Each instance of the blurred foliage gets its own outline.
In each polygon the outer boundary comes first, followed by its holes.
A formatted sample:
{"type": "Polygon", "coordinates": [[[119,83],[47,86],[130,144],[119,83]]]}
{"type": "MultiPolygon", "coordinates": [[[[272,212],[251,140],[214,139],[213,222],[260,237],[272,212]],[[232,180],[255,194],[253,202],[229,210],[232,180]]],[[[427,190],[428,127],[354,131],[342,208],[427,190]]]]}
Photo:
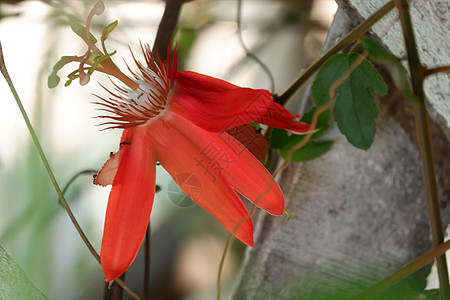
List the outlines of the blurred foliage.
{"type": "Polygon", "coordinates": [[[431,266],[430,265],[421,269],[407,277],[401,280],[392,286],[380,292],[378,295],[371,297],[372,300],[401,300],[438,299],[432,296],[436,294],[433,292],[424,291],[426,284],[426,277],[429,273],[431,266]]]}
{"type": "Polygon", "coordinates": [[[49,270],[49,263],[51,256],[47,248],[42,246],[50,244],[51,234],[50,229],[50,223],[53,217],[58,204],[55,200],[55,195],[38,156],[33,148],[26,147],[29,151],[24,151],[24,161],[18,161],[12,171],[4,174],[4,181],[8,189],[4,190],[3,194],[6,198],[14,201],[7,201],[4,204],[10,216],[14,216],[2,231],[0,237],[0,242],[9,244],[7,246],[15,245],[13,249],[20,249],[21,252],[15,251],[14,255],[25,258],[25,261],[21,261],[27,273],[31,278],[39,280],[39,286],[47,286],[50,274],[46,273],[42,274],[42,270],[49,270]]]}
{"type": "Polygon", "coordinates": [[[29,280],[26,275],[18,265],[17,265],[0,245],[0,299],[23,299],[36,300],[47,299],[29,280]]]}
{"type": "MultiPolygon", "coordinates": [[[[62,269],[60,258],[64,256],[64,241],[59,238],[65,235],[71,237],[74,230],[67,235],[61,227],[60,217],[65,218],[63,224],[71,224],[64,211],[59,205],[57,196],[52,186],[34,146],[30,142],[27,134],[25,141],[15,147],[19,149],[13,160],[9,160],[7,166],[0,168],[1,200],[1,214],[3,218],[0,233],[0,242],[10,253],[27,274],[32,282],[51,298],[61,299],[62,294],[75,300],[77,293],[90,286],[86,281],[86,275],[90,273],[95,265],[91,263],[87,269],[82,265],[89,261],[88,253],[80,253],[80,257],[67,256],[68,261],[62,264],[64,268],[70,264],[71,270],[65,277],[66,283],[60,286],[62,269]],[[84,272],[83,276],[76,277],[79,271],[84,272]],[[54,248],[61,242],[61,248],[54,248]]],[[[35,130],[38,134],[59,182],[70,176],[74,170],[70,164],[77,160],[77,156],[69,157],[64,160],[56,158],[58,141],[54,141],[52,134],[54,107],[55,99],[49,98],[49,93],[44,84],[50,66],[53,62],[56,49],[54,45],[58,43],[60,31],[56,30],[60,24],[66,24],[77,16],[75,8],[84,2],[74,3],[70,1],[51,1],[52,9],[50,15],[42,25],[47,25],[50,30],[46,40],[40,45],[30,45],[32,52],[36,59],[38,70],[36,77],[36,88],[33,92],[34,99],[21,99],[32,104],[29,114],[33,122],[35,130]]],[[[20,12],[14,16],[15,22],[19,22],[23,16],[24,6],[19,6],[13,10],[20,12]]],[[[5,298],[6,299],[40,299],[36,296],[5,298]]],[[[80,191],[81,187],[79,184],[75,189],[75,194],[80,191]]],[[[14,101],[12,96],[3,100],[8,101],[14,101]]],[[[16,59],[8,56],[7,60],[16,59]]],[[[43,1],[49,5],[50,1],[43,1]]],[[[26,1],[20,4],[27,5],[26,1]]],[[[4,293],[0,296],[3,300],[4,293]]]]}

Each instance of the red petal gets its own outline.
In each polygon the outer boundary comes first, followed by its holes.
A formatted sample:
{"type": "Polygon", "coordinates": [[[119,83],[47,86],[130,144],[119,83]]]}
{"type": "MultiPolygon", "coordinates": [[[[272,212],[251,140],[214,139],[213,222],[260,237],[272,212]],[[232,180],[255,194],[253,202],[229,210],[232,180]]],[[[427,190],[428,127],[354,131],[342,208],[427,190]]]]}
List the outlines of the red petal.
{"type": "Polygon", "coordinates": [[[122,145],[124,149],[109,198],[107,208],[100,257],[101,255],[101,264],[107,281],[111,281],[121,275],[127,269],[134,259],[144,238],[148,224],[155,191],[155,167],[156,161],[148,147],[148,140],[145,134],[145,128],[135,128],[132,139],[127,141],[131,143],[122,145]]]}
{"type": "MultiPolygon", "coordinates": [[[[226,132],[220,134],[205,131],[176,114],[171,114],[167,118],[175,129],[185,136],[192,135],[191,142],[198,148],[197,152],[192,154],[196,158],[203,158],[202,153],[208,153],[211,161],[214,167],[220,170],[220,175],[224,177],[230,184],[234,188],[245,197],[252,201],[259,207],[275,215],[279,215],[284,213],[284,197],[278,185],[271,175],[253,154],[246,149],[242,144],[226,132]]],[[[198,162],[196,166],[190,171],[199,169],[198,162]]]]}
{"type": "MultiPolygon", "coordinates": [[[[253,227],[252,222],[244,205],[239,197],[226,180],[201,156],[200,151],[196,146],[196,141],[200,135],[204,134],[217,136],[217,134],[205,131],[179,116],[179,118],[185,121],[176,125],[181,127],[191,123],[188,134],[184,135],[174,128],[172,122],[160,122],[156,121],[152,123],[152,132],[151,132],[153,144],[158,160],[165,169],[170,173],[173,178],[191,178],[191,182],[197,182],[198,186],[191,184],[182,184],[178,183],[188,196],[199,205],[215,217],[229,232],[234,232],[236,225],[239,224],[235,236],[247,245],[253,246],[253,227]]],[[[165,118],[171,113],[167,113],[165,118]]]]}
{"type": "Polygon", "coordinates": [[[280,215],[284,213],[284,197],[279,186],[272,176],[265,168],[256,157],[241,144],[226,132],[219,134],[219,139],[215,141],[218,146],[229,149],[227,153],[235,163],[229,164],[228,172],[224,172],[224,176],[237,191],[256,205],[261,208],[274,215],[280,215]]]}
{"type": "Polygon", "coordinates": [[[118,168],[125,149],[127,149],[123,146],[127,145],[127,141],[131,140],[131,137],[134,130],[133,128],[127,129],[123,132],[120,145],[119,151],[112,155],[110,157],[104,164],[101,169],[95,177],[94,184],[103,186],[112,185],[118,168]]]}
{"type": "Polygon", "coordinates": [[[307,132],[310,128],[310,124],[309,124],[294,120],[295,116],[282,106],[276,102],[272,102],[268,110],[265,115],[261,116],[262,117],[256,121],[258,122],[267,125],[271,127],[280,128],[296,132],[307,132]]]}
{"type": "Polygon", "coordinates": [[[113,184],[113,181],[117,171],[123,152],[119,150],[118,152],[112,155],[111,156],[105,163],[102,167],[101,169],[95,177],[94,182],[94,184],[98,185],[105,186],[113,184]]]}
{"type": "Polygon", "coordinates": [[[245,124],[231,129],[226,132],[237,140],[255,156],[260,162],[264,162],[268,149],[268,143],[266,138],[259,132],[257,128],[254,127],[249,124],[245,124]]]}
{"type": "Polygon", "coordinates": [[[198,126],[208,131],[221,132],[238,126],[256,121],[267,112],[273,100],[270,94],[267,90],[256,90],[248,88],[242,88],[222,80],[190,71],[177,73],[175,92],[171,101],[171,111],[176,112],[198,126]]]}

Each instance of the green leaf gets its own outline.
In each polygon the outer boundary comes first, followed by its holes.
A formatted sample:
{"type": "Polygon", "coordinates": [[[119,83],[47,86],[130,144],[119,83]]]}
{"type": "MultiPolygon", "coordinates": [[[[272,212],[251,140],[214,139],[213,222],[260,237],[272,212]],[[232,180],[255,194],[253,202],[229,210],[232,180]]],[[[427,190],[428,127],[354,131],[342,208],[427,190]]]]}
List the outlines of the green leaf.
{"type": "MultiPolygon", "coordinates": [[[[314,159],[324,154],[330,150],[334,142],[335,141],[309,141],[308,143],[298,150],[293,153],[291,159],[292,162],[302,162],[314,159]]],[[[287,159],[289,154],[290,149],[297,143],[290,143],[280,150],[281,156],[285,159],[287,159]]]]}
{"type": "MultiPolygon", "coordinates": [[[[87,43],[86,36],[86,27],[80,24],[81,23],[72,22],[70,25],[75,34],[76,34],[86,42],[84,43],[87,43]]],[[[92,44],[94,44],[98,41],[97,40],[90,32],[89,34],[90,40],[92,44]]]]}
{"type": "MultiPolygon", "coordinates": [[[[270,147],[273,149],[280,149],[291,142],[295,144],[299,142],[303,139],[305,135],[292,134],[283,129],[273,128],[273,130],[270,141],[270,147]]],[[[312,139],[317,138],[324,134],[328,129],[331,116],[330,110],[327,110],[320,115],[317,122],[316,127],[317,131],[312,135],[312,139]]],[[[317,108],[318,107],[313,107],[301,117],[301,121],[307,123],[312,123],[312,118],[317,108]]]]}
{"type": "Polygon", "coordinates": [[[366,35],[361,40],[361,44],[364,49],[368,52],[370,57],[371,57],[378,62],[394,62],[394,63],[399,61],[399,59],[378,43],[378,42],[366,35]]]}
{"type": "MultiPolygon", "coordinates": [[[[320,114],[317,121],[316,128],[317,132],[315,132],[312,136],[313,139],[319,137],[325,133],[329,128],[329,123],[331,118],[331,114],[330,110],[326,110],[320,114]]],[[[307,123],[311,123],[314,114],[317,109],[317,107],[312,107],[309,111],[302,116],[301,121],[307,123]]],[[[299,136],[303,138],[304,135],[299,136]]]]}
{"type": "Polygon", "coordinates": [[[389,70],[390,68],[391,75],[394,83],[401,93],[408,99],[414,102],[417,101],[415,96],[410,87],[408,80],[408,73],[406,69],[402,64],[400,59],[378,44],[378,42],[374,40],[367,36],[365,36],[361,39],[361,43],[364,49],[368,52],[370,57],[377,62],[386,65],[389,70]]]}
{"type": "Polygon", "coordinates": [[[314,82],[312,86],[312,100],[318,107],[323,106],[329,102],[329,90],[332,83],[339,79],[349,67],[348,58],[346,54],[339,54],[334,56],[327,60],[318,72],[317,77],[314,82]]]}
{"type": "Polygon", "coordinates": [[[419,294],[419,296],[415,299],[428,300],[440,300],[441,298],[439,289],[431,289],[429,290],[425,290],[419,294]]]}
{"type": "Polygon", "coordinates": [[[23,271],[6,252],[0,245],[0,299],[28,299],[32,300],[47,299],[29,280],[26,275],[23,271]]]}
{"type": "Polygon", "coordinates": [[[399,62],[395,64],[390,65],[392,66],[391,75],[394,83],[400,92],[409,100],[413,102],[417,102],[417,99],[410,87],[408,80],[409,75],[406,69],[401,63],[402,62],[399,62]]]}
{"type": "MultiPolygon", "coordinates": [[[[377,71],[369,61],[364,60],[336,90],[336,100],[334,108],[335,119],[341,132],[345,135],[348,141],[355,146],[361,149],[368,149],[371,145],[373,141],[376,128],[374,120],[378,113],[375,101],[372,92],[382,95],[387,94],[387,86],[377,71]]],[[[332,84],[341,77],[344,73],[358,58],[359,54],[354,53],[349,55],[345,54],[338,54],[329,59],[319,71],[316,79],[312,87],[312,97],[314,102],[319,106],[328,103],[329,99],[329,90],[332,84]]]]}
{"type": "Polygon", "coordinates": [[[283,129],[273,128],[273,130],[270,139],[270,148],[275,149],[280,149],[291,141],[291,136],[287,131],[283,129]]]}

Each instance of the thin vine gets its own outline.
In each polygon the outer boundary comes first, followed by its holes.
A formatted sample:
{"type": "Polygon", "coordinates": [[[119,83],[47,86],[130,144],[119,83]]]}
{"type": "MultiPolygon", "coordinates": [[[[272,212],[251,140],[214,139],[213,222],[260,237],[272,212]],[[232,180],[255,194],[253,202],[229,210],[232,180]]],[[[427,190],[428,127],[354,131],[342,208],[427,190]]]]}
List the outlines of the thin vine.
{"type": "MultiPolygon", "coordinates": [[[[1,72],[8,84],[24,120],[33,142],[44,165],[44,167],[47,173],[58,196],[59,201],[64,208],[75,227],[78,233],[89,250],[100,265],[100,257],[90,242],[76,219],[71,210],[59,186],[41,145],[28,116],[15,88],[7,70],[4,59],[1,43],[0,41],[0,68],[1,72]]],[[[129,288],[122,280],[118,279],[117,283],[121,286],[135,299],[140,299],[140,297],[129,288]]]]}

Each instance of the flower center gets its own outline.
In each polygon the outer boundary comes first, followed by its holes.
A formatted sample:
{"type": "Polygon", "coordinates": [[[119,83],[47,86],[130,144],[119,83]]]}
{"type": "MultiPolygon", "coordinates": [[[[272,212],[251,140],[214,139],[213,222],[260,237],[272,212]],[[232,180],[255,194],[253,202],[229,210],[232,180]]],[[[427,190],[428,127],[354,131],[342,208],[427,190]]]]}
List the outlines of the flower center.
{"type": "Polygon", "coordinates": [[[148,122],[153,118],[158,116],[166,110],[171,91],[173,87],[176,71],[176,64],[166,63],[161,63],[157,64],[154,58],[147,49],[144,53],[147,62],[147,66],[143,65],[135,59],[136,64],[139,69],[139,74],[130,70],[138,87],[135,90],[128,87],[120,87],[113,82],[115,93],[105,88],[113,97],[108,99],[101,98],[103,101],[96,103],[102,106],[100,110],[108,112],[112,115],[98,116],[101,118],[108,118],[111,120],[100,125],[108,125],[108,128],[127,128],[142,125],[148,122]]]}

